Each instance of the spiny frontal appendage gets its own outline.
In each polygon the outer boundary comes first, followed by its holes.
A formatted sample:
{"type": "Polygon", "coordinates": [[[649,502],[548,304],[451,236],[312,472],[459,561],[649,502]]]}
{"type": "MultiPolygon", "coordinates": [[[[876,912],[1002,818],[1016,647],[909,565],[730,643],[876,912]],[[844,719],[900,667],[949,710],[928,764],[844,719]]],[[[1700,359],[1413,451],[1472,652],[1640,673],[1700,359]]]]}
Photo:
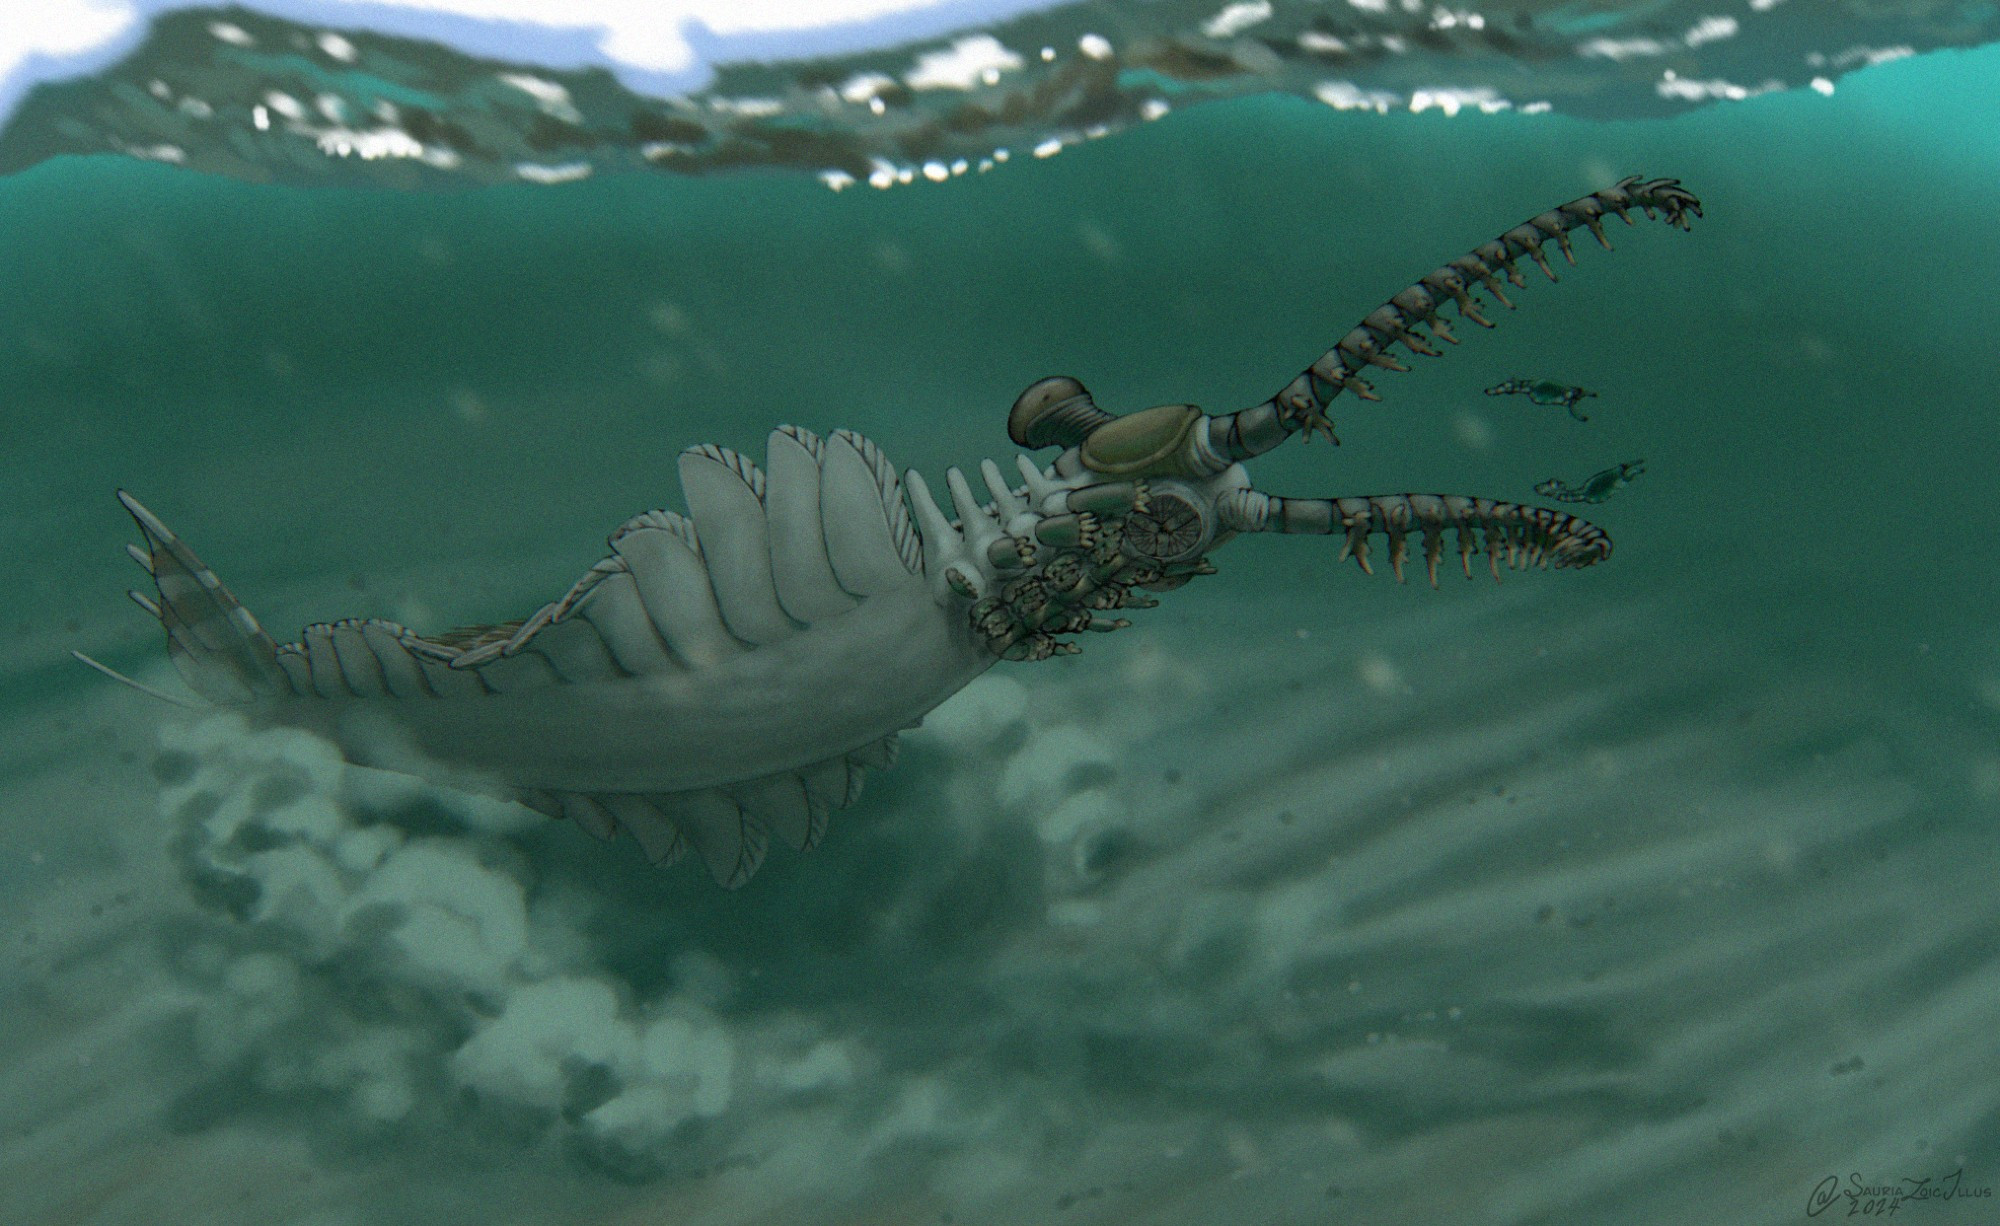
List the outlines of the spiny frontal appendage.
{"type": "Polygon", "coordinates": [[[1326,409],[1344,390],[1369,401],[1381,398],[1361,373],[1370,366],[1400,373],[1410,368],[1389,352],[1397,344],[1415,354],[1434,357],[1443,352],[1431,342],[1459,343],[1440,315],[1445,303],[1456,304],[1460,317],[1491,328],[1473,292],[1482,286],[1507,308],[1514,308],[1502,287],[1502,279],[1518,288],[1527,285],[1516,262],[1528,257],[1552,281],[1558,280],[1542,249],[1552,241],[1570,264],[1576,263],[1568,232],[1583,227],[1609,250],[1601,220],[1608,212],[1633,225],[1632,209],[1685,231],[1702,212],[1701,202],[1674,179],[1645,180],[1633,175],[1612,186],[1549,210],[1437,268],[1390,298],[1270,400],[1241,412],[1209,419],[1210,448],[1229,462],[1253,458],[1300,430],[1334,436],[1326,409]]]}
{"type": "Polygon", "coordinates": [[[1613,544],[1605,531],[1586,521],[1551,509],[1461,495],[1406,494],[1322,499],[1297,499],[1265,495],[1253,490],[1237,490],[1223,496],[1217,504],[1224,527],[1232,531],[1344,536],[1340,562],[1352,557],[1363,571],[1372,574],[1370,537],[1379,534],[1387,540],[1391,566],[1400,582],[1409,553],[1409,535],[1419,537],[1430,583],[1435,587],[1447,529],[1455,532],[1455,549],[1467,578],[1472,576],[1471,558],[1484,551],[1495,580],[1503,559],[1511,569],[1587,567],[1610,556],[1613,544]]]}

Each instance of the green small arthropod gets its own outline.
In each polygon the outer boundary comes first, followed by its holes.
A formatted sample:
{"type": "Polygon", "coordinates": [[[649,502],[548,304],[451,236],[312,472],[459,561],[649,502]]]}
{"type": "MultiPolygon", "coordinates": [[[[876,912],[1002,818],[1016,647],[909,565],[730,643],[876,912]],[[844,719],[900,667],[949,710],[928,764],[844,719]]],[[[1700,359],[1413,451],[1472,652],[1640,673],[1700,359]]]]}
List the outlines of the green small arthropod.
{"type": "Polygon", "coordinates": [[[1556,478],[1548,478],[1534,487],[1537,494],[1562,502],[1573,503],[1601,503],[1644,472],[1644,460],[1634,460],[1593,474],[1576,487],[1556,478]]]}
{"type": "Polygon", "coordinates": [[[1589,421],[1588,417],[1577,411],[1576,405],[1581,399],[1597,397],[1596,392],[1547,380],[1516,378],[1504,381],[1484,390],[1489,395],[1526,395],[1534,404],[1564,407],[1577,421],[1589,421]]]}

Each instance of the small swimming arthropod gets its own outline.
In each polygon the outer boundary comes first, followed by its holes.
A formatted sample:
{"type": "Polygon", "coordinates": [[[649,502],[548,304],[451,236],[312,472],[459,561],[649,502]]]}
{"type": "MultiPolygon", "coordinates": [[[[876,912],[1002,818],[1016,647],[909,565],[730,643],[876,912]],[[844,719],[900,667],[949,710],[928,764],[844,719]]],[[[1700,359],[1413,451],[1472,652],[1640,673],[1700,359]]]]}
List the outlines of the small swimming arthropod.
{"type": "Polygon", "coordinates": [[[1547,380],[1518,378],[1505,381],[1484,390],[1487,395],[1526,395],[1534,404],[1565,407],[1577,421],[1589,421],[1588,417],[1578,411],[1576,405],[1581,399],[1597,397],[1596,392],[1547,380]]]}
{"type": "Polygon", "coordinates": [[[1644,472],[1644,460],[1634,460],[1593,474],[1580,485],[1573,487],[1557,478],[1550,478],[1534,486],[1535,493],[1566,503],[1601,503],[1644,472]]]}
{"type": "Polygon", "coordinates": [[[425,635],[377,617],[311,625],[295,643],[277,644],[189,547],[138,501],[120,492],[145,542],[130,549],[157,589],[132,598],[164,626],[173,663],[205,699],[330,737],[354,763],[491,788],[607,840],[624,831],[658,864],[694,851],[723,886],[738,886],[758,868],[773,837],[805,850],[823,838],[829,814],[857,798],[865,768],[888,766],[904,731],[995,663],[1075,653],[1078,635],[1128,626],[1120,614],[1213,569],[1207,555],[1236,535],[1258,532],[1340,535],[1340,554],[1371,573],[1371,537],[1380,537],[1397,578],[1417,553],[1434,585],[1449,534],[1468,579],[1475,554],[1516,567],[1586,567],[1608,556],[1612,541],[1597,527],[1557,510],[1469,496],[1424,493],[1289,499],[1255,491],[1245,464],[1299,433],[1333,432],[1326,409],[1341,392],[1376,401],[1366,369],[1408,370],[1391,348],[1436,357],[1436,342],[1457,343],[1440,309],[1455,302],[1462,318],[1490,327],[1471,291],[1480,285],[1510,308],[1501,282],[1526,285],[1515,261],[1530,258],[1552,279],[1543,244],[1571,259],[1569,231],[1586,227],[1603,245],[1602,217],[1638,209],[1685,230],[1701,204],[1674,180],[1632,178],[1544,213],[1436,269],[1389,299],[1269,401],[1219,416],[1182,403],[1113,416],[1070,377],[1042,379],[1020,395],[1007,422],[1011,440],[1029,452],[1056,448],[1053,463],[1016,455],[1017,479],[989,459],[978,466],[982,495],[958,468],[946,472],[949,514],[914,470],[901,475],[873,442],[845,430],[825,437],[786,425],[770,434],[765,468],[728,449],[700,445],[681,454],[678,473],[689,514],[657,509],[635,516],[609,536],[609,552],[560,597],[524,619],[425,635]]]}

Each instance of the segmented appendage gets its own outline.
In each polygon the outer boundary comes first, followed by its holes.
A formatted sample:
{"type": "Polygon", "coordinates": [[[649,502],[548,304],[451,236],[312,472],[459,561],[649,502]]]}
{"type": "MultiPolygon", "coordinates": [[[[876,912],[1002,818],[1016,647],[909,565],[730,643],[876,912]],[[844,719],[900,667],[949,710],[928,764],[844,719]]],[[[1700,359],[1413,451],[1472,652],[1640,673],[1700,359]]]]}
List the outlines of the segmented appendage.
{"type": "Polygon", "coordinates": [[[1606,249],[1610,247],[1601,220],[1609,212],[1634,225],[1630,212],[1635,209],[1684,230],[1702,213],[1701,202],[1674,179],[1645,180],[1635,176],[1545,212],[1440,267],[1389,299],[1268,402],[1211,422],[1210,446],[1232,461],[1258,456],[1300,429],[1332,435],[1325,409],[1344,390],[1371,401],[1380,399],[1360,372],[1370,366],[1398,372],[1410,369],[1389,352],[1394,344],[1428,357],[1442,353],[1432,342],[1458,343],[1440,313],[1447,302],[1456,303],[1460,317],[1485,327],[1494,326],[1482,313],[1473,292],[1480,286],[1511,310],[1501,278],[1519,288],[1527,284],[1515,262],[1528,257],[1552,281],[1557,279],[1542,250],[1553,241],[1568,262],[1575,263],[1568,232],[1585,227],[1606,249]]]}
{"type": "Polygon", "coordinates": [[[1127,550],[1124,526],[1112,522],[1097,529],[1088,545],[1043,552],[994,594],[976,602],[968,612],[974,629],[997,656],[1010,661],[1033,661],[1081,651],[1063,636],[1121,629],[1131,625],[1126,618],[1104,616],[1104,610],[1153,607],[1156,602],[1141,589],[1174,587],[1197,575],[1214,573],[1214,568],[1200,558],[1186,564],[1165,566],[1127,550]]]}
{"type": "Polygon", "coordinates": [[[1605,531],[1586,521],[1551,509],[1465,496],[1406,494],[1332,499],[1292,499],[1269,496],[1260,507],[1241,495],[1231,496],[1237,505],[1224,507],[1226,518],[1257,517],[1261,530],[1289,533],[1343,534],[1342,561],[1351,556],[1364,571],[1372,574],[1370,536],[1378,533],[1387,538],[1391,566],[1400,581],[1409,555],[1409,535],[1419,536],[1430,581],[1435,587],[1447,529],[1455,532],[1455,549],[1467,578],[1472,577],[1471,557],[1484,551],[1495,579],[1503,559],[1510,568],[1591,566],[1609,556],[1613,545],[1605,531]]]}

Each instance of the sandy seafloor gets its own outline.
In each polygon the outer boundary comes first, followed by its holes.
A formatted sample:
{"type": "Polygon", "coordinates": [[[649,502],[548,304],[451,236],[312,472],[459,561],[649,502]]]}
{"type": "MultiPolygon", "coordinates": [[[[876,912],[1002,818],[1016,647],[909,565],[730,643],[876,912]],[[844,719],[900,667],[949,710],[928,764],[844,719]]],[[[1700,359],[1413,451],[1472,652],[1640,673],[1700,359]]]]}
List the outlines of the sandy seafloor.
{"type": "MultiPolygon", "coordinates": [[[[2000,52],[1908,58],[1844,78],[1832,97],[1785,93],[1629,125],[1511,114],[1376,115],[1256,98],[1192,109],[1123,136],[945,184],[835,194],[803,176],[639,177],[441,195],[261,188],[127,162],[58,160],[0,183],[0,540],[0,1222],[53,1223],[1759,1223],[1803,1221],[1823,1179],[2000,1186],[2000,651],[1993,552],[2000,52]],[[1592,513],[1619,541],[1606,566],[1425,589],[1334,567],[1332,541],[1273,537],[1230,544],[1220,568],[1074,660],[999,667],[933,718],[810,857],[780,852],[738,893],[514,809],[342,766],[326,745],[162,707],[70,664],[70,647],[171,685],[156,632],[130,605],[118,485],[140,493],[282,637],[310,619],[383,614],[426,628],[523,615],[564,588],[629,513],[676,501],[672,457],[695,441],[760,452],[769,426],[856,427],[926,474],[1005,452],[1003,414],[1026,382],[1067,371],[1117,410],[1190,399],[1216,411],[1261,400],[1408,280],[1530,215],[1629,173],[1680,176],[1708,205],[1692,234],[1630,229],[1443,360],[1381,379],[1382,405],[1339,403],[1340,450],[1294,444],[1255,467],[1264,489],[1301,495],[1436,490],[1526,499],[1534,482],[1644,456],[1646,476],[1592,513]],[[1598,388],[1588,424],[1479,390],[1518,373],[1598,388]]],[[[1959,1226],[2000,1221],[1992,1198],[1904,1202],[1897,1217],[1959,1226]]]]}

